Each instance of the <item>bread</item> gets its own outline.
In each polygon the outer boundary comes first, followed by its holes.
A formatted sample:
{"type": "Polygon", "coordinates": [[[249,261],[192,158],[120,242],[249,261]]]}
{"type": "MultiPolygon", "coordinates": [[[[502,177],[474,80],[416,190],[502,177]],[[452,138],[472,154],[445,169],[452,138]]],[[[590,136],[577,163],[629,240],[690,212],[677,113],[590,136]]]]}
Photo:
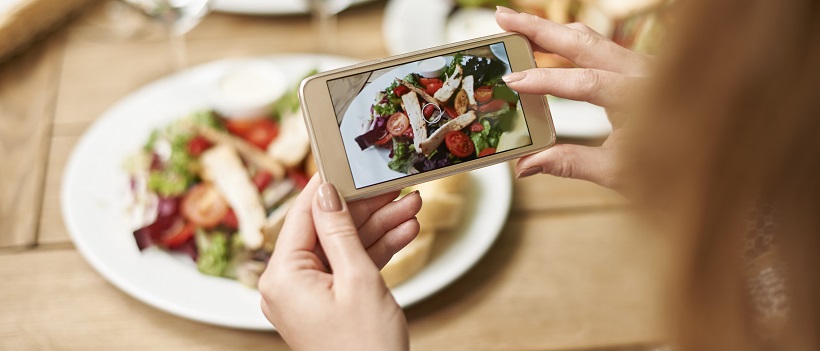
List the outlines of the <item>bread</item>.
{"type": "Polygon", "coordinates": [[[381,270],[381,274],[388,287],[394,287],[400,284],[419,271],[425,266],[429,258],[433,245],[436,234],[433,230],[424,230],[419,233],[417,237],[412,241],[403,249],[394,255],[388,264],[381,270]]]}
{"type": "Polygon", "coordinates": [[[469,184],[469,175],[463,173],[445,178],[413,186],[412,190],[419,190],[424,201],[421,210],[417,216],[421,227],[419,235],[403,249],[394,255],[392,259],[381,271],[383,277],[388,287],[395,287],[420,271],[428,262],[437,234],[454,228],[462,219],[466,200],[464,194],[469,184]]]}

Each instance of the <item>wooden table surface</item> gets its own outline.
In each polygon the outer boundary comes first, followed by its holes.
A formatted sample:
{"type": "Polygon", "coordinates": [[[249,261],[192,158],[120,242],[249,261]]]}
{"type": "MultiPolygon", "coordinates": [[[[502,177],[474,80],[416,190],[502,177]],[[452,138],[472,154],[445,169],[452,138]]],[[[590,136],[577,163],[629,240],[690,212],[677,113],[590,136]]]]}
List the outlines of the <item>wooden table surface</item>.
{"type": "MultiPolygon", "coordinates": [[[[88,23],[102,14],[98,5],[0,67],[0,260],[0,350],[58,349],[63,350],[115,349],[120,350],[284,350],[288,347],[277,333],[227,329],[186,320],[148,306],[115,288],[94,271],[74,248],[62,220],[59,199],[60,182],[67,156],[90,123],[118,100],[143,85],[170,73],[166,43],[154,37],[123,41],[101,41],[88,23]]],[[[634,349],[628,345],[652,344],[664,337],[659,282],[664,274],[662,259],[665,248],[663,239],[638,229],[629,217],[625,201],[614,192],[580,181],[541,176],[515,182],[514,207],[506,227],[490,252],[474,268],[443,291],[407,309],[412,346],[418,350],[541,350],[634,349]]],[[[309,16],[249,17],[213,13],[187,35],[190,64],[194,65],[222,58],[318,51],[309,16]]],[[[347,10],[339,17],[339,55],[372,60],[387,55],[381,32],[385,2],[377,2],[347,10]]]]}

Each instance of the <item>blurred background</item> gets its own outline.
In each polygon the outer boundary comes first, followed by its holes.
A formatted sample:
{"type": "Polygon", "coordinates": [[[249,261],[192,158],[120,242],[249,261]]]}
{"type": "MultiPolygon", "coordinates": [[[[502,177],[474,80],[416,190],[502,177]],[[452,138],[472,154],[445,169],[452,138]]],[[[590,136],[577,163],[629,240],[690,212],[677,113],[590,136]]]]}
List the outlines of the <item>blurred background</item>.
{"type": "MultiPolygon", "coordinates": [[[[650,55],[662,50],[665,29],[673,24],[670,1],[659,0],[173,0],[0,0],[0,158],[3,170],[0,183],[0,271],[0,349],[225,349],[288,349],[278,334],[214,326],[178,317],[172,306],[155,309],[119,290],[96,272],[106,264],[77,249],[85,233],[68,232],[74,214],[66,209],[66,196],[74,185],[65,182],[66,165],[82,137],[112,107],[130,106],[126,98],[153,82],[180,74],[195,78],[196,66],[231,59],[271,58],[281,63],[307,53],[320,62],[355,63],[500,32],[492,17],[497,4],[563,23],[580,22],[622,45],[650,55]]],[[[587,182],[543,176],[499,183],[511,191],[510,214],[503,213],[501,230],[491,233],[493,245],[482,259],[465,268],[466,274],[453,276],[442,291],[425,291],[424,299],[407,308],[413,348],[425,350],[651,350],[664,341],[664,329],[658,280],[664,276],[664,239],[636,228],[624,199],[612,191],[587,182]]],[[[611,130],[603,109],[592,105],[549,97],[560,142],[599,145],[611,130]]],[[[179,118],[191,112],[187,102],[175,108],[174,100],[190,100],[190,91],[164,91],[163,110],[178,110],[179,118]]],[[[539,54],[536,58],[540,67],[572,67],[571,63],[555,55],[539,54]]],[[[142,106],[132,119],[161,120],[148,116],[155,106],[142,106]]],[[[127,130],[109,140],[145,139],[145,135],[131,136],[127,130]]],[[[90,216],[112,204],[91,202],[90,216]]],[[[482,212],[467,212],[461,224],[474,221],[482,212]]],[[[310,174],[308,163],[300,159],[299,170],[310,174]]],[[[446,256],[446,246],[432,254],[446,256]]],[[[482,194],[482,189],[467,189],[467,193],[482,194]]],[[[174,305],[166,300],[153,306],[174,305]]]]}

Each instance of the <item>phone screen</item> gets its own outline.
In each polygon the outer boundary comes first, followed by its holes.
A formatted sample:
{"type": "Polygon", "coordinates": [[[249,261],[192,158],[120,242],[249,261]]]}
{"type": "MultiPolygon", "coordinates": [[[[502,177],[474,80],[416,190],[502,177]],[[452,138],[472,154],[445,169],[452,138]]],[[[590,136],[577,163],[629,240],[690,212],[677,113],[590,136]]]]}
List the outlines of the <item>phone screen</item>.
{"type": "Polygon", "coordinates": [[[517,93],[508,88],[500,78],[511,71],[508,56],[503,42],[488,45],[331,80],[327,84],[355,187],[359,189],[391,180],[474,160],[481,157],[532,145],[532,141],[517,93]]]}

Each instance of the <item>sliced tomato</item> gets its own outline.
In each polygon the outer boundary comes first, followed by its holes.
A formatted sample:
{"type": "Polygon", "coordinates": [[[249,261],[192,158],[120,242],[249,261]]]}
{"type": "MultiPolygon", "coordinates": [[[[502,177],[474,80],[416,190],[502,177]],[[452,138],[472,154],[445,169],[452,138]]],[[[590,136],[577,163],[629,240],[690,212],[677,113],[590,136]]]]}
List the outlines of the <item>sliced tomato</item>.
{"type": "Polygon", "coordinates": [[[168,248],[175,248],[182,245],[194,235],[196,228],[194,224],[178,218],[178,219],[160,238],[160,243],[168,248]]]}
{"type": "Polygon", "coordinates": [[[403,136],[410,138],[414,138],[414,133],[412,128],[408,128],[404,133],[403,136]]]}
{"type": "Polygon", "coordinates": [[[397,85],[393,90],[393,94],[397,96],[398,97],[400,97],[410,91],[406,86],[402,85],[397,85]]]}
{"type": "Polygon", "coordinates": [[[221,224],[228,228],[233,230],[237,230],[238,228],[238,220],[234,211],[233,211],[230,207],[221,221],[221,224]]]}
{"type": "Polygon", "coordinates": [[[478,107],[478,112],[482,113],[486,113],[493,112],[500,110],[506,105],[507,105],[507,101],[499,99],[496,99],[478,107]]]}
{"type": "Polygon", "coordinates": [[[391,134],[387,133],[386,135],[374,143],[374,145],[379,146],[383,146],[387,144],[392,141],[393,136],[391,134]]]}
{"type": "Polygon", "coordinates": [[[391,135],[396,136],[400,136],[410,127],[410,123],[409,119],[405,113],[401,112],[396,112],[388,119],[387,124],[387,130],[391,135]]]}
{"type": "Polygon", "coordinates": [[[217,225],[225,215],[228,210],[228,205],[226,201],[219,192],[216,187],[209,183],[199,183],[188,191],[182,200],[181,206],[181,210],[183,217],[197,226],[205,228],[211,228],[217,225]]]}
{"type": "Polygon", "coordinates": [[[442,109],[444,109],[446,113],[450,116],[450,118],[454,119],[459,116],[457,112],[453,107],[446,106],[442,109]]]}
{"type": "Polygon", "coordinates": [[[493,88],[489,86],[483,86],[476,89],[474,95],[476,101],[480,103],[486,103],[493,99],[493,88]]]}
{"type": "Polygon", "coordinates": [[[426,88],[426,92],[430,95],[434,95],[437,91],[443,87],[443,83],[439,82],[435,83],[431,83],[425,86],[426,88]]]}
{"type": "Polygon", "coordinates": [[[199,157],[202,153],[213,145],[210,141],[203,137],[198,135],[189,140],[187,147],[188,151],[192,156],[199,157]]]}
{"type": "Polygon", "coordinates": [[[440,84],[443,83],[441,79],[437,78],[428,78],[422,77],[420,78],[419,79],[419,83],[422,85],[426,87],[427,86],[430,84],[436,83],[440,84]]]}
{"type": "Polygon", "coordinates": [[[493,154],[496,152],[496,148],[489,148],[489,147],[484,149],[479,152],[478,157],[482,157],[493,154]]]}
{"type": "Polygon", "coordinates": [[[446,146],[450,152],[454,155],[458,157],[466,157],[474,153],[475,149],[475,146],[473,142],[465,133],[458,131],[454,131],[446,134],[445,138],[445,142],[446,146]]]}
{"type": "Polygon", "coordinates": [[[278,136],[278,126],[276,122],[266,117],[261,118],[247,119],[230,119],[225,122],[226,129],[231,133],[245,140],[255,146],[261,149],[266,149],[270,142],[278,136]]]}
{"type": "Polygon", "coordinates": [[[253,176],[252,181],[260,193],[270,184],[273,179],[273,175],[265,170],[260,170],[253,176]]]}

